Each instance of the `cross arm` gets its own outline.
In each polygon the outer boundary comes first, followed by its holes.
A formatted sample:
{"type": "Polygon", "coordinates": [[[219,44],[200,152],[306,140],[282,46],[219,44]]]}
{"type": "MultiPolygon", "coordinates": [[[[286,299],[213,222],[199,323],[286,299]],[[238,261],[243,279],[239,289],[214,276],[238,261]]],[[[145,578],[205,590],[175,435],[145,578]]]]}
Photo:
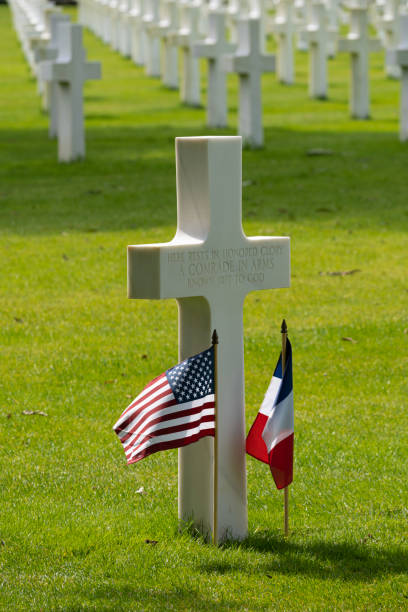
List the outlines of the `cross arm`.
{"type": "Polygon", "coordinates": [[[408,68],[408,48],[404,49],[397,49],[396,54],[397,59],[397,63],[403,68],[408,68]]]}
{"type": "Polygon", "coordinates": [[[40,63],[40,75],[42,80],[49,81],[70,81],[71,75],[71,68],[69,64],[55,62],[53,61],[44,61],[40,63]]]}
{"type": "Polygon", "coordinates": [[[40,47],[35,50],[35,60],[37,63],[40,62],[54,60],[57,58],[57,49],[53,47],[40,47]]]}
{"type": "Polygon", "coordinates": [[[377,52],[381,51],[382,47],[382,44],[380,40],[372,38],[373,39],[369,39],[369,51],[372,52],[377,52]]]}
{"type": "Polygon", "coordinates": [[[275,55],[266,55],[261,57],[261,72],[265,73],[268,72],[275,72],[276,68],[276,64],[275,55]]]}
{"type": "Polygon", "coordinates": [[[210,241],[198,241],[190,238],[188,242],[181,242],[177,237],[167,244],[137,245],[128,247],[128,298],[159,299],[203,296],[210,301],[224,290],[242,298],[250,292],[257,290],[288,287],[290,283],[290,237],[245,237],[230,244],[226,241],[221,248],[217,245],[212,246],[210,241]]]}
{"type": "Polygon", "coordinates": [[[214,57],[214,51],[216,44],[213,39],[208,38],[200,42],[195,43],[193,46],[193,56],[197,58],[201,57],[210,59],[214,57]]]}
{"type": "Polygon", "coordinates": [[[339,39],[338,42],[338,48],[339,52],[343,52],[356,53],[360,52],[361,44],[359,39],[346,38],[344,39],[339,39]]]}
{"type": "Polygon", "coordinates": [[[101,63],[96,61],[94,62],[87,62],[85,65],[85,79],[83,80],[97,80],[101,79],[101,63]]]}
{"type": "Polygon", "coordinates": [[[197,249],[197,244],[201,244],[201,241],[191,240],[190,244],[186,243],[179,245],[176,239],[168,243],[145,245],[128,245],[128,298],[155,299],[178,298],[196,296],[197,292],[191,292],[186,276],[189,263],[195,259],[199,259],[200,255],[195,256],[197,249]]]}

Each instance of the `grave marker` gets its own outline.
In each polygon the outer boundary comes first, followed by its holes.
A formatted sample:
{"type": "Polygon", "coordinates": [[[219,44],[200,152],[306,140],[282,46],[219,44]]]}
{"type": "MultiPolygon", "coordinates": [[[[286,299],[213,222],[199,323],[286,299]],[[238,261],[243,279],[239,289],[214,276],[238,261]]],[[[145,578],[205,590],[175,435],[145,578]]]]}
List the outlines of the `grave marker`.
{"type": "Polygon", "coordinates": [[[368,29],[368,12],[367,8],[355,7],[350,8],[351,14],[351,18],[350,31],[346,39],[339,39],[339,52],[349,52],[351,57],[351,78],[350,109],[352,117],[358,119],[368,119],[370,115],[369,84],[369,53],[380,50],[381,46],[378,40],[369,38],[368,29]]]}
{"type": "Polygon", "coordinates": [[[261,78],[263,72],[273,72],[275,68],[275,57],[271,55],[265,55],[261,54],[260,25],[259,18],[238,19],[238,47],[234,56],[224,58],[224,65],[227,71],[237,73],[239,77],[239,132],[246,143],[253,147],[263,146],[262,104],[261,99],[261,78]]]}
{"type": "Polygon", "coordinates": [[[146,55],[147,39],[145,29],[144,30],[143,18],[146,12],[147,0],[135,0],[134,5],[130,12],[130,35],[131,57],[134,63],[139,66],[144,66],[146,59],[146,55]]]}
{"type": "Polygon", "coordinates": [[[400,141],[408,141],[408,14],[400,14],[400,28],[399,33],[400,41],[396,55],[397,62],[401,69],[401,90],[400,113],[400,141]]]}
{"type": "MultiPolygon", "coordinates": [[[[247,516],[245,447],[243,336],[243,302],[250,291],[290,286],[289,237],[248,237],[243,234],[241,216],[241,137],[221,137],[176,138],[177,201],[178,225],[176,235],[170,243],[128,246],[128,298],[157,299],[176,298],[179,306],[179,359],[182,360],[210,346],[212,329],[217,328],[220,340],[218,356],[218,526],[216,542],[227,538],[242,539],[247,535],[247,516]]],[[[213,529],[213,438],[204,438],[195,444],[179,449],[179,518],[184,521],[192,520],[207,536],[213,529]]]]}
{"type": "Polygon", "coordinates": [[[58,47],[58,55],[56,60],[41,63],[41,72],[44,80],[56,83],[57,113],[58,157],[59,161],[67,162],[85,157],[85,145],[83,111],[83,84],[88,79],[101,79],[101,67],[99,62],[86,62],[86,55],[82,43],[82,26],[78,24],[59,23],[57,27],[58,47]]]}
{"type": "Polygon", "coordinates": [[[400,16],[399,14],[400,0],[389,0],[385,3],[384,10],[384,14],[382,19],[382,23],[384,34],[385,56],[385,67],[386,75],[391,78],[395,78],[399,79],[401,76],[401,69],[397,63],[395,51],[399,41],[399,20],[400,16]]]}
{"type": "Polygon", "coordinates": [[[179,28],[179,5],[178,0],[163,0],[164,19],[160,20],[157,29],[157,34],[163,41],[162,54],[163,70],[162,79],[165,86],[171,89],[178,89],[179,83],[178,58],[178,47],[174,44],[173,39],[179,28]]]}
{"type": "Polygon", "coordinates": [[[311,5],[310,18],[310,22],[305,31],[305,36],[309,44],[309,95],[314,98],[323,99],[327,99],[327,44],[328,40],[327,33],[327,12],[324,2],[317,2],[311,5]]]}
{"type": "Polygon", "coordinates": [[[226,37],[226,16],[224,11],[220,10],[210,9],[208,13],[208,25],[209,33],[207,38],[202,43],[196,43],[193,48],[194,57],[205,57],[208,61],[208,90],[207,113],[207,122],[210,127],[225,127],[227,124],[227,98],[226,73],[222,63],[222,58],[229,54],[234,52],[236,45],[229,42],[226,37]]]}
{"type": "Polygon", "coordinates": [[[145,63],[146,75],[153,77],[161,77],[160,46],[160,39],[157,33],[157,29],[160,19],[160,0],[148,0],[147,11],[143,18],[143,22],[146,34],[147,40],[145,63]]]}
{"type": "Polygon", "coordinates": [[[293,40],[295,29],[293,21],[293,4],[292,0],[279,0],[275,19],[273,25],[273,30],[276,36],[278,45],[277,54],[277,72],[278,80],[282,83],[289,84],[293,84],[294,80],[294,63],[293,40]]]}
{"type": "MultiPolygon", "coordinates": [[[[43,97],[43,109],[49,111],[49,137],[54,139],[57,135],[57,84],[52,81],[45,81],[43,97]]],[[[48,47],[41,53],[40,62],[45,61],[56,60],[58,56],[58,24],[63,23],[70,23],[70,18],[68,15],[60,13],[51,15],[50,20],[50,41],[48,47]]]]}
{"type": "Polygon", "coordinates": [[[191,106],[200,106],[200,69],[199,60],[193,56],[193,50],[194,44],[200,40],[199,25],[201,10],[201,5],[199,0],[183,4],[181,10],[181,26],[179,32],[168,39],[182,48],[183,67],[180,92],[181,101],[191,106]]]}

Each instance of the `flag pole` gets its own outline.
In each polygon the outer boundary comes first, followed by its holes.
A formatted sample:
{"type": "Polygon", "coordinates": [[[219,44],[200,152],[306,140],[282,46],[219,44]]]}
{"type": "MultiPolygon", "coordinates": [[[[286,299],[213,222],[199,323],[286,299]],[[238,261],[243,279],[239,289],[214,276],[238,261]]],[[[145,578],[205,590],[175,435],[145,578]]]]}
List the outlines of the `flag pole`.
{"type": "Polygon", "coordinates": [[[217,544],[218,513],[218,413],[218,346],[218,335],[216,330],[214,329],[212,336],[212,343],[214,350],[214,418],[215,422],[214,451],[214,492],[213,537],[213,545],[217,544]]]}
{"type": "MultiPolygon", "coordinates": [[[[288,333],[287,326],[285,319],[283,319],[281,327],[282,341],[282,381],[283,379],[284,373],[286,365],[286,350],[288,333]]],[[[284,489],[284,533],[286,537],[289,533],[289,489],[287,485],[284,489]]]]}

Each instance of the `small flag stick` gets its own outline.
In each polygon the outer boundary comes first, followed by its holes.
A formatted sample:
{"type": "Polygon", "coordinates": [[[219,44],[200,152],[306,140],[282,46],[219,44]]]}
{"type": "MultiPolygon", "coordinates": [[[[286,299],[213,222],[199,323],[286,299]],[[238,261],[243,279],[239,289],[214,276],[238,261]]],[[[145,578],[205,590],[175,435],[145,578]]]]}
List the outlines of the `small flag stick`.
{"type": "Polygon", "coordinates": [[[212,336],[212,344],[214,348],[214,418],[215,422],[214,451],[214,504],[213,527],[213,545],[217,544],[218,511],[218,422],[217,424],[218,418],[217,414],[218,410],[218,361],[217,357],[218,347],[218,335],[216,330],[214,329],[212,336]]]}
{"type": "MultiPolygon", "coordinates": [[[[283,379],[286,363],[286,349],[288,332],[286,322],[284,318],[281,325],[282,343],[282,381],[283,379]]],[[[289,533],[289,489],[287,485],[284,489],[284,533],[286,537],[289,533]]]]}

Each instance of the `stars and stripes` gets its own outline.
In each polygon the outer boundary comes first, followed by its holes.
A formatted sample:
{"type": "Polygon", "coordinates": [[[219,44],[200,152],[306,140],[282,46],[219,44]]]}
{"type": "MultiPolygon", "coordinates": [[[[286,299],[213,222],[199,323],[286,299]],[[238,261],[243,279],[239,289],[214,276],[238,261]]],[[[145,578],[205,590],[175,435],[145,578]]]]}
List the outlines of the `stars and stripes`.
{"type": "Polygon", "coordinates": [[[286,361],[283,378],[282,377],[282,354],[280,356],[268,389],[258,414],[248,434],[246,442],[246,450],[248,454],[264,462],[269,464],[275,483],[278,489],[286,488],[293,480],[294,417],[292,371],[292,353],[290,341],[287,339],[286,350],[286,361]]]}
{"type": "Polygon", "coordinates": [[[159,376],[149,383],[123,413],[113,428],[122,443],[128,464],[132,464],[157,451],[167,449],[180,447],[196,441],[202,437],[215,434],[214,358],[214,346],[184,361],[159,376]]]}

